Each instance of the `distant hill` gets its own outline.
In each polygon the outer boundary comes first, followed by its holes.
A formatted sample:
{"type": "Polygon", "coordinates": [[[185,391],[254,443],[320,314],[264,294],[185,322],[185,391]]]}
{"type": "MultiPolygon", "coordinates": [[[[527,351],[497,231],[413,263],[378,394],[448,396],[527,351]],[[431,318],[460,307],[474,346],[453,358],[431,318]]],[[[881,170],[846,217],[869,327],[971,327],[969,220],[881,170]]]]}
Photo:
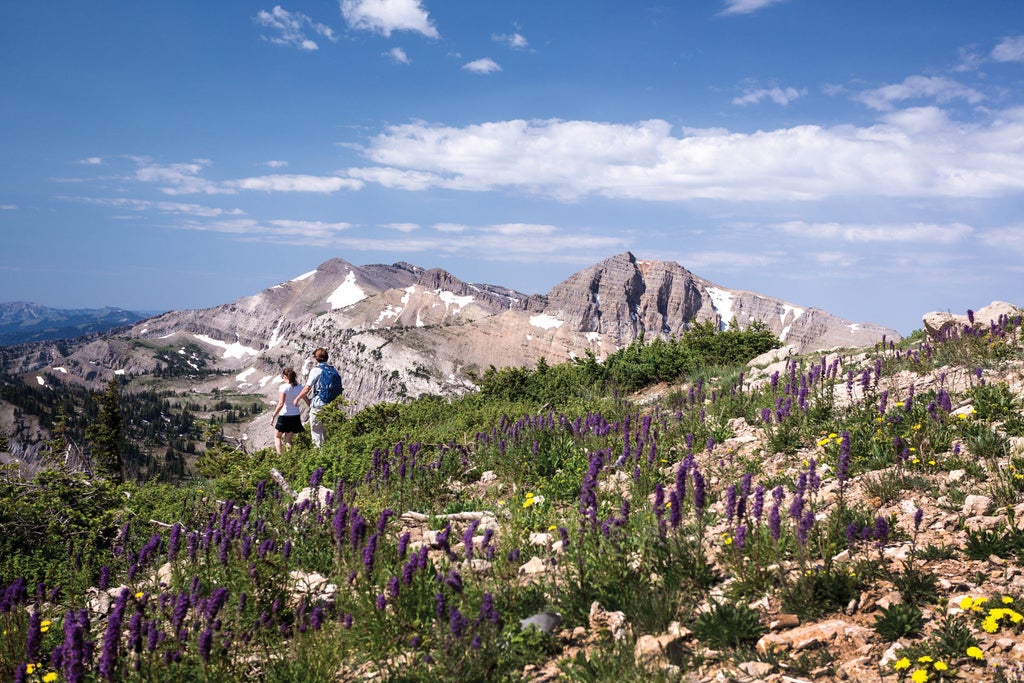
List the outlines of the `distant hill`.
{"type": "Polygon", "coordinates": [[[0,306],[0,345],[14,345],[23,343],[73,338],[87,334],[104,332],[114,328],[133,324],[152,314],[135,312],[109,307],[97,309],[55,309],[37,303],[21,302],[2,302],[0,306]]]}

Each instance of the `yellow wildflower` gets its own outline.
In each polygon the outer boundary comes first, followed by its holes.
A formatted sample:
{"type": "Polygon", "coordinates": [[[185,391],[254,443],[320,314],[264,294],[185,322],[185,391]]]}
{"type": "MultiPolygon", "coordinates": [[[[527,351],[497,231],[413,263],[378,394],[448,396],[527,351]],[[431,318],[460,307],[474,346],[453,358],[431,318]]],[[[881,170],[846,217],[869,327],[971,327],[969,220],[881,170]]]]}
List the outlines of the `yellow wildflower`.
{"type": "Polygon", "coordinates": [[[933,459],[932,459],[928,461],[928,464],[933,466],[936,465],[936,461],[933,459]]]}
{"type": "Polygon", "coordinates": [[[827,438],[823,438],[823,439],[818,440],[817,445],[820,447],[827,445],[830,441],[831,440],[827,438]]]}
{"type": "Polygon", "coordinates": [[[973,600],[971,596],[966,596],[960,600],[959,607],[963,610],[967,610],[972,608],[973,604],[973,600]]]}
{"type": "Polygon", "coordinates": [[[904,657],[894,662],[894,669],[898,671],[910,668],[911,663],[908,657],[904,657]]]}
{"type": "Polygon", "coordinates": [[[1014,610],[1005,610],[1006,615],[1010,617],[1011,620],[1014,624],[1018,624],[1024,621],[1024,616],[1014,610]]]}
{"type": "Polygon", "coordinates": [[[948,670],[948,666],[944,661],[938,661],[933,664],[936,671],[944,671],[948,670]]]}
{"type": "Polygon", "coordinates": [[[913,464],[919,464],[920,462],[921,461],[917,458],[913,458],[911,462],[913,464]]]}
{"type": "Polygon", "coordinates": [[[551,525],[548,527],[548,531],[553,531],[557,529],[557,526],[555,525],[551,525]]]}
{"type": "Polygon", "coordinates": [[[535,502],[533,498],[532,497],[528,497],[522,504],[522,508],[527,508],[531,507],[534,503],[535,502]]]}
{"type": "Polygon", "coordinates": [[[144,592],[140,591],[139,591],[135,593],[135,598],[136,600],[140,600],[144,597],[144,592]]]}
{"type": "Polygon", "coordinates": [[[35,670],[37,665],[32,663],[27,663],[26,666],[26,674],[30,674],[34,673],[35,670]]]}
{"type": "Polygon", "coordinates": [[[912,428],[915,431],[919,431],[921,428],[922,430],[922,425],[919,423],[916,424],[912,426],[912,428]]]}
{"type": "Polygon", "coordinates": [[[983,620],[981,624],[982,629],[989,633],[994,633],[999,630],[998,619],[991,614],[983,620]]]}
{"type": "Polygon", "coordinates": [[[925,683],[928,679],[928,674],[927,670],[923,669],[915,669],[911,674],[910,678],[913,683],[925,683]]]}
{"type": "Polygon", "coordinates": [[[45,634],[49,629],[52,623],[50,620],[42,620],[40,623],[40,631],[45,634]]]}
{"type": "Polygon", "coordinates": [[[1000,601],[1004,604],[1012,604],[1014,600],[1013,597],[1009,596],[1003,596],[1000,601]]]}
{"type": "Polygon", "coordinates": [[[927,655],[923,655],[923,656],[918,657],[917,661],[920,663],[929,663],[933,661],[932,657],[931,657],[927,655]]]}
{"type": "Polygon", "coordinates": [[[968,657],[975,659],[980,660],[984,659],[984,654],[980,648],[976,646],[972,646],[967,648],[966,653],[968,657]]]}
{"type": "Polygon", "coordinates": [[[43,683],[52,683],[58,680],[58,673],[51,671],[44,675],[42,678],[43,683]]]}
{"type": "Polygon", "coordinates": [[[837,434],[833,432],[834,433],[829,433],[828,436],[829,439],[835,439],[839,436],[837,434]]]}

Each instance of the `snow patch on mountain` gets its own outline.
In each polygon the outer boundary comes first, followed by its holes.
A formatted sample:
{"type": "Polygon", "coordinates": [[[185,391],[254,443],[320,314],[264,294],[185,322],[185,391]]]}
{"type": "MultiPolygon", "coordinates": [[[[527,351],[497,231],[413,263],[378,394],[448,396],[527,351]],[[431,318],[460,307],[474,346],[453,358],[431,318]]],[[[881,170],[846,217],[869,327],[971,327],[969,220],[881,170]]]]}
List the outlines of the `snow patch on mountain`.
{"type": "Polygon", "coordinates": [[[280,331],[282,326],[284,322],[284,317],[278,320],[270,340],[268,344],[268,348],[273,348],[282,342],[282,338],[280,335],[280,331]]]}
{"type": "Polygon", "coordinates": [[[363,290],[356,283],[356,276],[354,271],[350,271],[343,282],[327,299],[333,310],[350,306],[368,297],[363,290]]]}
{"type": "Polygon", "coordinates": [[[725,330],[733,317],[732,304],[733,306],[733,294],[729,291],[711,287],[707,287],[706,290],[712,301],[712,304],[715,310],[719,315],[721,320],[720,325],[720,329],[725,330]]]}
{"type": "Polygon", "coordinates": [[[298,282],[309,278],[316,274],[317,270],[313,270],[298,276],[290,281],[292,282],[298,282]]]}
{"type": "Polygon", "coordinates": [[[257,370],[253,367],[245,370],[240,373],[236,376],[236,380],[241,383],[246,383],[249,376],[257,370]]]}
{"type": "Polygon", "coordinates": [[[441,300],[443,302],[448,306],[455,306],[460,310],[474,301],[474,297],[470,295],[463,296],[459,296],[452,292],[448,291],[437,290],[436,293],[441,300]]]}
{"type": "Polygon", "coordinates": [[[532,326],[544,329],[560,328],[565,322],[549,314],[541,314],[539,315],[531,316],[529,321],[532,326]]]}
{"type": "Polygon", "coordinates": [[[222,358],[242,358],[247,355],[252,356],[258,355],[259,351],[250,347],[245,346],[239,342],[230,343],[214,339],[206,335],[192,335],[197,339],[210,345],[225,349],[222,358]]]}

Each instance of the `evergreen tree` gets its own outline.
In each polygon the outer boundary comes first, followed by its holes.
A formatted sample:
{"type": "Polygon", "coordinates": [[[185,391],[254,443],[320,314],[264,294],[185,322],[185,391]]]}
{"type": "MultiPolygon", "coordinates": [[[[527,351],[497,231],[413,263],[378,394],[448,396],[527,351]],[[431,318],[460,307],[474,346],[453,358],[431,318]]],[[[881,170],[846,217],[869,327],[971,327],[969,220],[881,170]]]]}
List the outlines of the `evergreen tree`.
{"type": "Polygon", "coordinates": [[[86,437],[92,452],[93,460],[97,473],[108,477],[119,484],[125,480],[125,472],[123,459],[124,427],[119,394],[116,378],[111,378],[104,392],[95,397],[99,407],[99,415],[96,421],[86,428],[86,437]]]}

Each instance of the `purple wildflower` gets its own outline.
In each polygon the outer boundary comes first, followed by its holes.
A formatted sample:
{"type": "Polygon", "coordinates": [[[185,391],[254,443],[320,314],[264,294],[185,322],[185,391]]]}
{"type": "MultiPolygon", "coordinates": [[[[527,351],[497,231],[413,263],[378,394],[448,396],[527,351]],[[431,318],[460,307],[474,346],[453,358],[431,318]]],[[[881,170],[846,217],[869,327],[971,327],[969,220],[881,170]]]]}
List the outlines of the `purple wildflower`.
{"type": "Polygon", "coordinates": [[[694,466],[692,474],[694,489],[694,507],[699,517],[702,516],[704,512],[706,500],[705,481],[699,470],[694,466]]]}

